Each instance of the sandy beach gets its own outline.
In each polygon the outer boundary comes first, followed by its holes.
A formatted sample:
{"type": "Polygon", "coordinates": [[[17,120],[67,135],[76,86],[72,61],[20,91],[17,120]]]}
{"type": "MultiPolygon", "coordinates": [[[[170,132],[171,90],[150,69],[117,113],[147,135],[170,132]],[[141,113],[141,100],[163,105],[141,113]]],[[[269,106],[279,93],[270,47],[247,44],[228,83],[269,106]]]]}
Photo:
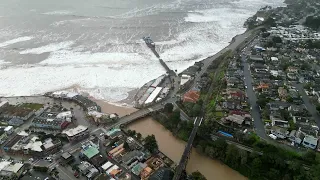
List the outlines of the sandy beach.
{"type": "Polygon", "coordinates": [[[110,113],[108,114],[115,113],[116,113],[121,117],[127,114],[131,113],[135,111],[137,111],[138,110],[134,108],[129,106],[125,106],[109,103],[103,100],[92,99],[91,97],[91,100],[95,102],[101,107],[101,111],[104,113],[110,113]]]}

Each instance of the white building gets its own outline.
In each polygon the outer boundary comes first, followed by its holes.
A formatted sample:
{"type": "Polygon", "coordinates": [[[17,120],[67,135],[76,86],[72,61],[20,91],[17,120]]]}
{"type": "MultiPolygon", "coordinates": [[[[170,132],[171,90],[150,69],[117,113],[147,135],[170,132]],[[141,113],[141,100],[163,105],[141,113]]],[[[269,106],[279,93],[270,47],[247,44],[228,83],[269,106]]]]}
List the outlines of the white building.
{"type": "Polygon", "coordinates": [[[73,121],[72,120],[73,115],[71,111],[65,111],[67,112],[62,112],[57,115],[56,118],[63,119],[69,122],[73,121]]]}
{"type": "Polygon", "coordinates": [[[318,139],[312,136],[308,135],[307,134],[303,140],[302,145],[305,147],[312,148],[310,149],[315,149],[317,146],[318,139]]]}
{"type": "Polygon", "coordinates": [[[298,131],[294,130],[293,129],[290,133],[289,138],[289,140],[297,144],[301,144],[301,143],[303,140],[305,136],[304,133],[299,130],[298,131]]]}
{"type": "Polygon", "coordinates": [[[14,130],[13,126],[7,126],[4,130],[7,135],[13,134],[12,133],[14,130]]]}
{"type": "Polygon", "coordinates": [[[278,136],[276,137],[280,139],[284,139],[286,138],[288,133],[286,129],[275,126],[273,126],[271,130],[271,133],[276,136],[278,136]]]}
{"type": "Polygon", "coordinates": [[[192,78],[191,77],[191,76],[184,74],[182,74],[180,84],[181,87],[186,86],[184,85],[188,84],[189,80],[190,82],[192,78]]]}
{"type": "Polygon", "coordinates": [[[69,141],[78,140],[86,138],[87,135],[89,135],[88,127],[82,125],[78,125],[77,127],[66,130],[63,131],[62,134],[66,134],[69,141]]]}

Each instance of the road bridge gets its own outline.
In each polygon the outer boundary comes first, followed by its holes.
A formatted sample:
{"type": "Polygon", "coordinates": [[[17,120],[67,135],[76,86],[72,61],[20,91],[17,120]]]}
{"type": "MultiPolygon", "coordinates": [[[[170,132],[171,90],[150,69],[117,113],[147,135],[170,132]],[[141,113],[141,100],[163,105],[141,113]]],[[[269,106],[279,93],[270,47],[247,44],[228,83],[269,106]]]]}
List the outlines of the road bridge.
{"type": "Polygon", "coordinates": [[[177,167],[176,170],[173,180],[179,180],[182,174],[186,167],[189,157],[192,147],[193,142],[194,140],[199,126],[201,125],[203,118],[197,117],[194,122],[194,126],[192,131],[190,135],[186,146],[181,158],[177,167]]]}

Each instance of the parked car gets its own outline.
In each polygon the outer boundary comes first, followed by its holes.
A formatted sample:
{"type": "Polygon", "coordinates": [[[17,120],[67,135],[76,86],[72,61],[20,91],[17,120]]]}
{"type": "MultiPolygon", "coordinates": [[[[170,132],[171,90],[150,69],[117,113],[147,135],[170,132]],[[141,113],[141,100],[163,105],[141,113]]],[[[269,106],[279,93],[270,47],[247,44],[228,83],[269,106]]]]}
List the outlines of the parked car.
{"type": "Polygon", "coordinates": [[[80,177],[78,176],[80,176],[78,171],[75,171],[74,174],[75,177],[78,178],[80,177]]]}

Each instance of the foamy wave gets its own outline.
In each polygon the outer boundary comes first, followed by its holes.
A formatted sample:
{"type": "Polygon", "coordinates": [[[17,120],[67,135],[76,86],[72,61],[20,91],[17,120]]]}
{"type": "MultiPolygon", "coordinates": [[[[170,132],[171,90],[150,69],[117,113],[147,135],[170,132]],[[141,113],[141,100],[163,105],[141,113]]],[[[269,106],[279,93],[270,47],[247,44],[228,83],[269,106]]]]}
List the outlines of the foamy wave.
{"type": "Polygon", "coordinates": [[[78,85],[84,89],[91,90],[89,89],[95,90],[90,93],[100,99],[104,99],[114,101],[125,99],[127,95],[126,92],[130,91],[131,89],[140,87],[147,81],[164,73],[164,70],[161,65],[156,66],[153,64],[140,64],[138,65],[125,66],[119,70],[115,70],[105,65],[93,66],[84,66],[80,67],[70,66],[61,66],[53,67],[55,66],[27,67],[13,67],[2,70],[0,70],[1,74],[0,79],[0,96],[5,96],[16,95],[14,96],[25,95],[42,94],[49,91],[58,90],[70,87],[74,85],[78,85]]]}
{"type": "Polygon", "coordinates": [[[0,43],[0,47],[3,47],[17,43],[30,40],[34,38],[29,36],[23,36],[25,37],[21,37],[14,39],[10,40],[0,43]]]}
{"type": "Polygon", "coordinates": [[[23,54],[41,54],[47,52],[52,52],[57,51],[59,50],[68,48],[74,44],[74,42],[72,41],[65,41],[67,42],[54,43],[43,46],[37,48],[27,49],[20,52],[18,53],[23,54]]]}
{"type": "Polygon", "coordinates": [[[83,52],[79,52],[67,50],[62,50],[60,51],[56,51],[52,53],[51,54],[48,59],[44,60],[39,64],[53,64],[51,65],[58,64],[95,64],[99,63],[110,64],[116,64],[120,66],[124,65],[142,63],[147,63],[153,61],[157,61],[157,59],[153,56],[144,56],[140,54],[136,53],[101,53],[83,52]]]}
{"type": "Polygon", "coordinates": [[[42,14],[47,15],[68,15],[73,13],[73,12],[65,10],[61,10],[59,11],[54,11],[42,13],[42,14]]]}
{"type": "Polygon", "coordinates": [[[0,65],[5,64],[10,64],[12,62],[7,62],[3,60],[0,60],[0,65]]]}

